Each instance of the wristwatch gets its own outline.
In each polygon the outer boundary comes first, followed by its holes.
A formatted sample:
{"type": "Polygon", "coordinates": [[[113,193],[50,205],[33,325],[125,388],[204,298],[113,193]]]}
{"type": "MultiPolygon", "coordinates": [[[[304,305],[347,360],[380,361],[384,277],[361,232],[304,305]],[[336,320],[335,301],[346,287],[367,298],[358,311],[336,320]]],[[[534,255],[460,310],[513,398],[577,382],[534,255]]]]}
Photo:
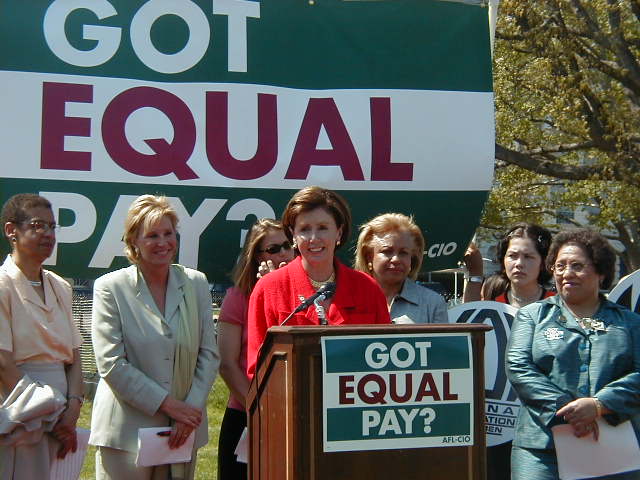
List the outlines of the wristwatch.
{"type": "Polygon", "coordinates": [[[84,397],[79,395],[69,395],[67,400],[69,401],[70,400],[75,399],[79,401],[81,407],[83,405],[84,401],[84,397]]]}
{"type": "Polygon", "coordinates": [[[482,276],[467,276],[466,279],[468,282],[473,283],[483,283],[483,279],[484,280],[482,276]]]}

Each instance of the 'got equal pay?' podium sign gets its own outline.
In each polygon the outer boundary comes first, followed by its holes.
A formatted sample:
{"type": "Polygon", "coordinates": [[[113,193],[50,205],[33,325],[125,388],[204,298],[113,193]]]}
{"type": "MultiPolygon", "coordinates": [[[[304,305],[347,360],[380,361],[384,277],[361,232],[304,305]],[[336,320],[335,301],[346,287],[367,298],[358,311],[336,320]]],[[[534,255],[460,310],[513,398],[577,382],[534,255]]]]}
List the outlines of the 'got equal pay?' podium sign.
{"type": "Polygon", "coordinates": [[[470,333],[434,333],[430,334],[322,337],[324,452],[456,446],[473,445],[473,370],[470,333]]]}

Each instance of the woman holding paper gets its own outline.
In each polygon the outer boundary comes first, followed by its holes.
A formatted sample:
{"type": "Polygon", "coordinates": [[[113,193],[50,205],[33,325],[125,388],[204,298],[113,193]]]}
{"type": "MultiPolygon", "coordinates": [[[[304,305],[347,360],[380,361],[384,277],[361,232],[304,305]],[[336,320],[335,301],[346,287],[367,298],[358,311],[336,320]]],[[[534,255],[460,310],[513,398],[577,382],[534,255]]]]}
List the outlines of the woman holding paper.
{"type": "Polygon", "coordinates": [[[214,337],[210,293],[206,276],[200,272],[173,263],[177,248],[177,215],[165,197],[144,195],[137,198],[130,207],[126,218],[124,236],[125,252],[132,265],[103,276],[96,280],[94,287],[92,338],[100,378],[93,406],[90,443],[98,447],[96,454],[96,478],[117,480],[136,479],[194,478],[196,450],[207,443],[206,399],[216,375],[219,359],[214,337]],[[195,433],[192,462],[151,467],[137,467],[138,429],[164,426],[170,433],[167,439],[170,449],[181,447],[195,433]]]}
{"type": "MultiPolygon", "coordinates": [[[[347,267],[335,257],[335,251],[346,243],[351,229],[351,214],[345,200],[335,192],[316,186],[309,186],[294,194],[283,213],[282,222],[287,237],[294,245],[300,255],[289,264],[271,273],[257,283],[250,297],[248,320],[248,343],[247,370],[250,377],[254,375],[258,353],[269,327],[279,325],[300,305],[301,301],[311,296],[318,290],[331,283],[336,284],[334,297],[321,302],[320,307],[329,325],[349,324],[389,324],[390,320],[385,298],[377,283],[370,276],[347,267]]],[[[287,325],[318,325],[320,320],[313,306],[289,318],[287,325]]]]}
{"type": "MultiPolygon", "coordinates": [[[[578,229],[559,233],[553,240],[546,262],[555,279],[558,295],[520,308],[513,324],[506,357],[507,374],[523,405],[520,409],[512,453],[512,479],[559,479],[558,466],[551,427],[567,422],[576,437],[598,437],[598,420],[615,426],[630,419],[636,434],[640,433],[640,316],[606,299],[600,293],[600,289],[609,287],[614,276],[615,254],[604,237],[588,229],[578,229]]],[[[640,471],[600,478],[639,479],[640,471]]]]}
{"type": "MultiPolygon", "coordinates": [[[[535,224],[525,223],[517,223],[506,231],[496,245],[496,261],[500,268],[497,273],[483,280],[483,258],[474,243],[470,244],[464,257],[468,275],[464,290],[464,302],[479,300],[490,300],[509,304],[518,308],[554,295],[554,291],[544,288],[551,276],[545,266],[545,261],[551,242],[551,234],[547,229],[535,224]]],[[[496,480],[503,480],[509,477],[511,469],[510,459],[512,444],[509,440],[500,444],[487,448],[487,477],[496,480]]]]}
{"type": "Polygon", "coordinates": [[[249,296],[259,278],[285,265],[293,259],[293,247],[285,235],[281,223],[271,219],[260,219],[252,226],[246,237],[244,247],[233,272],[234,285],[226,293],[218,319],[218,341],[221,359],[220,374],[230,390],[228,405],[224,415],[221,427],[218,448],[218,480],[247,479],[247,463],[237,462],[235,450],[243,431],[247,425],[247,418],[245,408],[245,397],[249,388],[249,380],[246,373],[247,353],[247,319],[249,296]]]}
{"type": "MultiPolygon", "coordinates": [[[[77,446],[76,425],[83,399],[82,377],[79,350],[82,339],[72,319],[72,294],[70,285],[59,276],[42,268],[43,262],[52,254],[56,239],[55,232],[57,227],[50,202],[41,196],[30,194],[19,194],[10,198],[4,205],[1,216],[5,235],[11,246],[11,252],[0,269],[0,404],[11,394],[13,398],[21,391],[26,394],[39,383],[52,388],[55,395],[45,416],[33,418],[28,433],[23,424],[16,424],[4,416],[0,417],[0,479],[38,480],[48,477],[54,458],[64,458],[69,451],[75,451],[77,446]]],[[[19,398],[9,406],[16,408],[19,398]]]]}
{"type": "Polygon", "coordinates": [[[354,268],[370,274],[379,284],[385,295],[392,322],[396,324],[427,323],[448,323],[447,305],[442,296],[431,290],[417,284],[415,280],[421,268],[425,246],[425,240],[421,230],[411,217],[398,213],[386,213],[375,217],[360,227],[360,232],[357,243],[354,268]]]}

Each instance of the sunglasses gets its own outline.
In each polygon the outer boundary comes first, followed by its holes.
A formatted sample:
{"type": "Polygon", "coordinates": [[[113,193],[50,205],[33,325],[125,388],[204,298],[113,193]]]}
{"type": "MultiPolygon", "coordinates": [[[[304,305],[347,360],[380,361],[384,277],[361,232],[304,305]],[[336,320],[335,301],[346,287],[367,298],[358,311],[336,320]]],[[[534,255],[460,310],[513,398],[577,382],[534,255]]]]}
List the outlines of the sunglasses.
{"type": "Polygon", "coordinates": [[[275,254],[279,253],[282,249],[286,250],[290,250],[292,247],[291,243],[288,241],[286,241],[281,244],[272,244],[263,250],[258,249],[259,254],[260,253],[264,253],[275,254]]]}

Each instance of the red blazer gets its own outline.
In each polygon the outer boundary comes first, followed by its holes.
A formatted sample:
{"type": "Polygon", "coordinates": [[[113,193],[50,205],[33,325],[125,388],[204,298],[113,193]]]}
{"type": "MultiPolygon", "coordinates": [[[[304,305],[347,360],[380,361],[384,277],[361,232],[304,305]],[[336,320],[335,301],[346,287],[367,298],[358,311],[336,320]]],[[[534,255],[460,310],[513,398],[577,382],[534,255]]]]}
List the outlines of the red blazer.
{"type": "MultiPolygon", "coordinates": [[[[258,352],[263,342],[269,327],[279,325],[304,299],[314,294],[315,292],[302,265],[301,257],[297,257],[294,261],[262,278],[255,286],[249,300],[248,326],[247,373],[251,379],[254,375],[258,352]]],[[[390,318],[385,296],[376,281],[367,274],[348,268],[336,259],[336,292],[326,313],[329,325],[352,324],[390,324],[390,318]]],[[[319,321],[314,307],[309,308],[295,315],[288,321],[286,325],[318,325],[319,321]]]]}

